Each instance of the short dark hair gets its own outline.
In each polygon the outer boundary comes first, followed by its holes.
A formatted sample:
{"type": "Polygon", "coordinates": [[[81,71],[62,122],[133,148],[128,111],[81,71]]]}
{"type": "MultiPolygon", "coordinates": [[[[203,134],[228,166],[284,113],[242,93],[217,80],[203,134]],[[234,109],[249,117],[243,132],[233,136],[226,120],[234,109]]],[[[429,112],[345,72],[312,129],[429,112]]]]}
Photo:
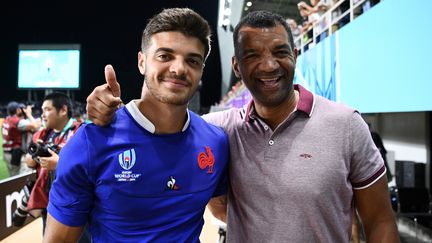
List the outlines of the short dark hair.
{"type": "Polygon", "coordinates": [[[170,8],[164,10],[150,19],[143,32],[142,39],[141,48],[143,53],[149,45],[151,36],[157,33],[171,31],[177,31],[185,35],[190,37],[194,37],[200,40],[203,45],[205,49],[204,54],[204,59],[206,59],[210,53],[211,47],[210,43],[211,41],[211,32],[210,27],[207,21],[196,12],[188,8],[170,8]]]}
{"type": "Polygon", "coordinates": [[[238,38],[239,32],[241,28],[246,26],[256,28],[263,28],[274,27],[279,24],[283,26],[287,32],[288,36],[288,39],[291,49],[294,50],[294,42],[291,30],[286,21],[281,15],[267,11],[261,10],[259,11],[253,11],[244,16],[236,26],[234,30],[233,37],[235,56],[239,56],[239,46],[238,38]]]}
{"type": "Polygon", "coordinates": [[[49,94],[44,97],[43,101],[47,101],[48,100],[52,101],[52,104],[55,108],[57,112],[58,112],[65,104],[68,110],[67,113],[68,118],[71,118],[72,116],[72,103],[70,99],[66,94],[59,92],[54,92],[49,94]]]}

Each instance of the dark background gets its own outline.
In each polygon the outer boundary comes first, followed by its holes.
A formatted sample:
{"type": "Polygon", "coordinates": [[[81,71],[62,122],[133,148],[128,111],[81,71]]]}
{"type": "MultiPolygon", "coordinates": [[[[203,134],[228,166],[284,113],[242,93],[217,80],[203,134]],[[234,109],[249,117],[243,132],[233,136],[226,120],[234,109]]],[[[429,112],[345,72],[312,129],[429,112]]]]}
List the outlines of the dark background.
{"type": "MultiPolygon", "coordinates": [[[[12,1],[0,7],[0,80],[1,84],[0,97],[0,103],[5,103],[11,100],[27,100],[28,94],[27,90],[17,90],[18,44],[76,43],[81,45],[81,51],[80,76],[81,88],[72,92],[77,101],[84,102],[95,86],[99,85],[104,83],[104,66],[112,63],[122,88],[122,98],[124,102],[140,97],[143,78],[137,67],[137,54],[140,49],[141,35],[148,19],[165,8],[176,7],[190,7],[203,16],[211,25],[213,34],[212,49],[210,56],[206,63],[200,95],[200,102],[202,107],[208,107],[220,100],[221,79],[220,60],[216,29],[218,16],[218,1],[192,0],[193,1],[179,0],[96,2],[88,1],[84,3],[75,1],[48,1],[12,1]]],[[[40,101],[44,95],[44,90],[31,93],[40,101]]]]}

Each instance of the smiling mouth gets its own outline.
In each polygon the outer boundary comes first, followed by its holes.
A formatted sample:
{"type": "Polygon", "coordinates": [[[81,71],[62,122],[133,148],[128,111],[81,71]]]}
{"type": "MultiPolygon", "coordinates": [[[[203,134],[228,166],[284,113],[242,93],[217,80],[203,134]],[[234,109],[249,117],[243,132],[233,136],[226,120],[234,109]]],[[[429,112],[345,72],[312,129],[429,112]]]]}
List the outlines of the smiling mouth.
{"type": "Polygon", "coordinates": [[[281,77],[273,77],[271,78],[258,78],[258,80],[263,87],[266,88],[273,88],[277,87],[278,84],[281,77]]]}
{"type": "Polygon", "coordinates": [[[189,83],[187,81],[176,79],[164,79],[163,82],[167,84],[169,86],[175,88],[184,88],[189,86],[189,83]]]}

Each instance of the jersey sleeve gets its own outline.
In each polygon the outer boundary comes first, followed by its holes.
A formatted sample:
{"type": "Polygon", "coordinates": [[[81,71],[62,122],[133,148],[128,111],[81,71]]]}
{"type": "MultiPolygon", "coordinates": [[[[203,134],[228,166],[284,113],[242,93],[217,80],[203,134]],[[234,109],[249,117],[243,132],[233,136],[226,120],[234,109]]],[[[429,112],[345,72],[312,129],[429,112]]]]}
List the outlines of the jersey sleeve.
{"type": "Polygon", "coordinates": [[[350,134],[351,162],[350,179],[354,189],[362,189],[368,187],[377,181],[381,176],[385,175],[386,169],[384,165],[384,162],[379,151],[376,147],[372,139],[371,134],[367,125],[358,112],[354,112],[350,124],[350,134]]]}
{"type": "Polygon", "coordinates": [[[223,164],[223,166],[220,178],[217,186],[212,196],[213,197],[221,196],[222,195],[227,193],[228,183],[228,175],[227,170],[228,172],[228,166],[230,158],[230,154],[228,138],[225,132],[222,140],[220,144],[221,148],[221,156],[223,164]]]}
{"type": "Polygon", "coordinates": [[[85,225],[89,214],[92,208],[94,195],[93,192],[94,185],[92,182],[89,161],[89,152],[86,134],[83,125],[62,149],[59,155],[60,158],[56,170],[56,177],[49,194],[49,198],[48,211],[50,215],[63,224],[70,226],[81,226],[85,225]]]}

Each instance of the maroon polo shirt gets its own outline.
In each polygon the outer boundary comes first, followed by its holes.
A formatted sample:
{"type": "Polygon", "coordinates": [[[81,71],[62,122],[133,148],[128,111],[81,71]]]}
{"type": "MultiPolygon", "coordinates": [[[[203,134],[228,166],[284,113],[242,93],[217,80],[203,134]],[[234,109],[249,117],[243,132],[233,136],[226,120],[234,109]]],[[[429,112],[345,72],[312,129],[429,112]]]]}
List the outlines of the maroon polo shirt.
{"type": "Polygon", "coordinates": [[[287,117],[276,129],[272,130],[255,112],[252,100],[246,107],[207,114],[204,119],[223,128],[227,133],[230,140],[231,162],[229,167],[230,187],[228,198],[228,241],[236,242],[349,242],[351,231],[351,221],[353,194],[353,189],[362,189],[371,185],[385,174],[385,167],[379,152],[372,141],[368,127],[358,112],[351,108],[316,95],[299,85],[294,85],[299,94],[299,99],[296,110],[287,117]]]}

